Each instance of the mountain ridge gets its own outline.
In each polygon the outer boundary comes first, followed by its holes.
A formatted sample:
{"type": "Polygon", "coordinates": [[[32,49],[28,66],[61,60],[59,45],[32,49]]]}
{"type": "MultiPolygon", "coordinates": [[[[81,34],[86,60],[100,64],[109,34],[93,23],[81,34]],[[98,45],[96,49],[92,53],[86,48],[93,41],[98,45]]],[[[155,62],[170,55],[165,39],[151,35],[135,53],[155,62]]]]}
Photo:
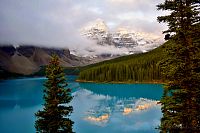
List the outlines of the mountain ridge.
{"type": "Polygon", "coordinates": [[[120,54],[125,54],[127,55],[140,52],[144,52],[149,51],[159,46],[163,43],[163,41],[160,36],[150,33],[141,32],[137,32],[130,28],[124,27],[119,27],[116,29],[111,31],[104,21],[100,19],[98,19],[89,23],[84,27],[81,28],[80,33],[81,31],[81,36],[83,36],[90,40],[95,41],[96,41],[97,45],[105,46],[113,46],[119,49],[124,48],[126,48],[126,51],[123,51],[125,52],[120,54]]]}
{"type": "Polygon", "coordinates": [[[36,72],[40,70],[40,67],[48,64],[50,60],[52,54],[55,54],[59,56],[59,59],[62,67],[71,67],[82,66],[90,64],[95,62],[90,59],[76,56],[70,53],[69,49],[56,48],[52,48],[42,47],[30,45],[23,45],[16,47],[12,45],[1,45],[0,48],[0,65],[1,69],[11,72],[25,75],[29,75],[36,72]]]}

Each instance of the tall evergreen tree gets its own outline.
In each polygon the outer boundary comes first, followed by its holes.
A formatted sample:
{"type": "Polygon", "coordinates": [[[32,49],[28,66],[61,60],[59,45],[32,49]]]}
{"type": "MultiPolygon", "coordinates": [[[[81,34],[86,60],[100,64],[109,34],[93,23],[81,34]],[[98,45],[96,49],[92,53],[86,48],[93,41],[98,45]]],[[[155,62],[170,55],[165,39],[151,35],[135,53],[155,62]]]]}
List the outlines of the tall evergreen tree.
{"type": "Polygon", "coordinates": [[[66,89],[67,84],[66,82],[65,75],[62,68],[59,65],[59,60],[57,56],[53,55],[49,65],[47,66],[46,70],[46,74],[47,80],[44,85],[45,87],[44,92],[44,96],[43,96],[45,103],[44,102],[44,107],[42,111],[40,110],[35,114],[37,118],[36,122],[35,123],[36,132],[41,133],[72,133],[72,127],[74,122],[69,119],[68,116],[72,113],[73,109],[72,106],[68,106],[65,104],[67,104],[72,100],[71,91],[70,89],[66,89]]]}
{"type": "Polygon", "coordinates": [[[161,98],[163,116],[161,120],[160,131],[165,133],[167,132],[200,133],[200,111],[199,113],[200,106],[200,43],[199,39],[200,35],[200,0],[165,0],[165,2],[157,6],[159,10],[166,10],[170,11],[169,15],[163,16],[158,17],[158,21],[168,23],[169,29],[163,33],[173,33],[173,36],[171,38],[175,43],[175,45],[168,49],[168,58],[162,61],[161,63],[164,74],[169,80],[168,86],[165,86],[164,93],[162,99],[161,98]]]}

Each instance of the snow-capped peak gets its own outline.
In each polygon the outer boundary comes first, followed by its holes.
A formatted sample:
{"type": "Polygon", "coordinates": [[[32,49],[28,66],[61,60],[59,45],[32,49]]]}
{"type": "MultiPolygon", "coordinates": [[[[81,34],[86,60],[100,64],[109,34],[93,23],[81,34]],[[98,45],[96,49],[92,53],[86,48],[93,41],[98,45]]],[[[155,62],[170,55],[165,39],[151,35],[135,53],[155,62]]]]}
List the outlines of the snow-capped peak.
{"type": "MultiPolygon", "coordinates": [[[[81,35],[84,36],[90,40],[92,40],[96,42],[96,46],[97,45],[105,47],[112,46],[113,48],[120,49],[124,51],[123,53],[119,53],[118,55],[129,54],[141,52],[148,51],[157,47],[161,45],[162,44],[162,40],[161,37],[156,35],[152,33],[140,32],[132,30],[134,29],[124,27],[120,27],[110,32],[109,29],[104,21],[100,19],[98,19],[94,21],[89,23],[84,27],[81,30],[81,35]]],[[[93,53],[95,54],[95,49],[93,53]]]]}
{"type": "Polygon", "coordinates": [[[161,37],[152,33],[142,32],[134,31],[133,29],[129,28],[120,27],[114,32],[119,34],[122,35],[130,34],[133,35],[136,37],[145,39],[150,40],[160,39],[161,37]]]}
{"type": "Polygon", "coordinates": [[[119,27],[118,29],[117,27],[116,33],[123,34],[127,34],[131,32],[126,28],[119,27]]]}
{"type": "Polygon", "coordinates": [[[93,30],[97,29],[96,30],[107,32],[108,31],[108,27],[105,22],[101,19],[95,19],[97,20],[88,23],[84,26],[85,27],[81,29],[82,32],[86,31],[90,31],[92,29],[93,30]]]}

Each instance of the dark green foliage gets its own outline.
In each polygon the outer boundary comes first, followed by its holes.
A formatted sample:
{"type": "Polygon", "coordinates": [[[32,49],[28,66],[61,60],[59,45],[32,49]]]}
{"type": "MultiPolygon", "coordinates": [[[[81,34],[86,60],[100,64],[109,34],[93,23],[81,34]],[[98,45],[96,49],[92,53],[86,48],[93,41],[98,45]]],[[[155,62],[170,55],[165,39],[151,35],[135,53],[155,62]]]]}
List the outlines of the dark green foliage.
{"type": "Polygon", "coordinates": [[[166,34],[164,39],[167,40],[171,39],[170,38],[170,34],[166,34]]]}
{"type": "Polygon", "coordinates": [[[82,69],[82,70],[79,75],[79,80],[91,81],[104,82],[152,82],[156,81],[161,80],[161,72],[158,63],[161,59],[165,58],[165,50],[168,45],[171,45],[171,41],[168,42],[158,48],[146,53],[138,54],[134,55],[126,56],[103,62],[88,66],[82,69]]]}
{"type": "Polygon", "coordinates": [[[65,105],[68,103],[72,100],[71,91],[70,89],[66,89],[67,84],[66,82],[65,75],[62,68],[59,65],[58,57],[57,56],[53,56],[51,60],[49,65],[46,68],[46,74],[47,80],[44,85],[45,86],[44,93],[44,101],[45,99],[44,107],[42,111],[38,111],[35,115],[36,115],[37,119],[35,123],[36,131],[42,133],[72,133],[72,126],[74,122],[69,119],[68,116],[72,113],[73,109],[72,106],[65,105]]]}
{"type": "Polygon", "coordinates": [[[163,116],[161,120],[160,131],[164,133],[168,132],[195,133],[199,133],[200,131],[200,75],[200,19],[200,0],[167,0],[162,4],[158,5],[158,10],[169,10],[170,14],[166,16],[162,16],[158,17],[158,21],[168,23],[169,29],[163,33],[171,33],[175,34],[171,38],[175,43],[168,50],[168,56],[160,63],[162,71],[169,81],[167,85],[164,90],[163,98],[161,99],[163,116]]]}
{"type": "Polygon", "coordinates": [[[64,68],[64,73],[67,75],[78,75],[80,72],[81,67],[66,67],[68,68],[64,68]]]}

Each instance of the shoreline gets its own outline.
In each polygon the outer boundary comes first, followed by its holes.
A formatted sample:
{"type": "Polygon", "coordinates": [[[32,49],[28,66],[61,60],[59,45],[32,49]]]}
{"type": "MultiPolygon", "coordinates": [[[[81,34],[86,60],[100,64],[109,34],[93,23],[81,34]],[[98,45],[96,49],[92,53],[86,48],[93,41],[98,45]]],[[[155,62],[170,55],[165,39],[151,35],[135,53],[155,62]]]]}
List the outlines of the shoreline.
{"type": "Polygon", "coordinates": [[[80,80],[79,81],[78,79],[74,81],[81,83],[95,83],[110,84],[161,84],[165,85],[167,83],[158,80],[156,81],[148,81],[138,82],[140,81],[136,82],[128,81],[122,81],[124,82],[120,81],[122,82],[118,81],[119,82],[115,81],[111,81],[111,82],[106,81],[102,82],[98,81],[92,81],[80,80]]]}

